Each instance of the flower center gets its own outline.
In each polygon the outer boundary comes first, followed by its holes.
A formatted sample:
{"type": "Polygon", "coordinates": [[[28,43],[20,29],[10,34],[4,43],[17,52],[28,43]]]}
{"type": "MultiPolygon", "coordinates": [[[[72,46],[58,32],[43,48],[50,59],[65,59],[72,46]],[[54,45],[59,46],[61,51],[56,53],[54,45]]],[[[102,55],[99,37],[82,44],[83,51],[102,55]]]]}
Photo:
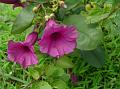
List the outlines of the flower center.
{"type": "Polygon", "coordinates": [[[27,52],[31,51],[30,50],[28,46],[23,46],[23,49],[27,52]]]}
{"type": "Polygon", "coordinates": [[[59,32],[55,32],[51,34],[51,39],[56,41],[57,40],[61,38],[61,33],[59,32]]]}

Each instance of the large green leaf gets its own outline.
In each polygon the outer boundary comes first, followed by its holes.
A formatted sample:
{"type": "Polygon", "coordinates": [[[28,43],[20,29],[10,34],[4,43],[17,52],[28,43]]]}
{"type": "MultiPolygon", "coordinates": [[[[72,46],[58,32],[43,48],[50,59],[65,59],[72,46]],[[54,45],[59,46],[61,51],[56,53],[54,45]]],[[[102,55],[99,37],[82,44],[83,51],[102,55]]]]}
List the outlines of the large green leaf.
{"type": "Polygon", "coordinates": [[[69,89],[68,85],[62,80],[55,80],[52,84],[52,86],[56,89],[69,89]]]}
{"type": "Polygon", "coordinates": [[[67,17],[66,17],[63,22],[66,24],[71,25],[75,25],[77,28],[79,32],[79,37],[77,41],[77,48],[83,50],[92,50],[96,48],[99,43],[100,43],[103,36],[102,30],[100,29],[96,29],[96,24],[86,24],[85,19],[83,16],[79,15],[71,15],[67,17]]]}
{"type": "Polygon", "coordinates": [[[59,58],[56,63],[58,63],[56,64],[63,68],[71,68],[75,65],[71,62],[73,61],[69,58],[70,57],[64,56],[60,58],[59,58]]]}
{"type": "Polygon", "coordinates": [[[89,51],[81,51],[81,54],[82,56],[85,60],[86,61],[90,64],[94,66],[95,67],[99,68],[100,67],[104,64],[105,54],[103,49],[101,48],[97,48],[97,49],[89,51]]]}
{"type": "Polygon", "coordinates": [[[44,81],[42,81],[34,83],[30,89],[52,89],[52,88],[48,83],[44,81]]]}
{"type": "Polygon", "coordinates": [[[64,72],[63,68],[59,67],[60,66],[56,66],[52,64],[50,66],[49,64],[46,68],[45,73],[47,77],[58,77],[62,76],[65,72],[64,72]]]}
{"type": "Polygon", "coordinates": [[[12,28],[12,32],[13,34],[17,34],[21,33],[31,26],[31,25],[34,15],[29,5],[28,7],[24,8],[21,12],[17,17],[14,23],[12,28]]]}

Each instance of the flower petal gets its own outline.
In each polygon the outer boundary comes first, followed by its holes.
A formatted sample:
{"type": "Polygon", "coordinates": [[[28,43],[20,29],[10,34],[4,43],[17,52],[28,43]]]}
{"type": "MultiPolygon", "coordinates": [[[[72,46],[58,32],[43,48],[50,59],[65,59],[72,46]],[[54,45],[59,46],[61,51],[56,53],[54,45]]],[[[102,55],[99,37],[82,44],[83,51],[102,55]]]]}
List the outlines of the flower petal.
{"type": "Polygon", "coordinates": [[[37,56],[35,55],[33,46],[27,45],[26,43],[22,42],[17,42],[9,41],[8,44],[8,52],[7,50],[8,56],[8,60],[13,61],[23,66],[23,68],[27,68],[29,65],[33,65],[38,63],[37,56]]]}
{"type": "Polygon", "coordinates": [[[58,24],[54,21],[49,20],[49,22],[47,23],[45,28],[44,31],[43,35],[40,41],[39,40],[40,50],[42,53],[47,53],[51,56],[53,57],[62,56],[65,54],[67,54],[73,52],[76,47],[76,40],[78,36],[78,33],[75,27],[73,26],[69,26],[58,24]]]}
{"type": "Polygon", "coordinates": [[[38,63],[37,56],[36,55],[31,53],[26,53],[28,54],[25,54],[23,58],[24,58],[24,60],[21,65],[24,67],[22,68],[27,68],[28,66],[37,64],[38,63]]]}
{"type": "Polygon", "coordinates": [[[22,47],[23,45],[23,44],[19,42],[18,43],[12,42],[14,41],[9,41],[8,44],[8,49],[7,54],[8,52],[8,58],[10,59],[7,59],[11,61],[19,58],[25,53],[25,52],[22,47]],[[13,58],[14,58],[14,59],[13,60],[13,58]]]}
{"type": "Polygon", "coordinates": [[[37,32],[34,32],[30,33],[27,37],[25,41],[25,43],[28,43],[30,45],[34,45],[35,43],[38,39],[38,33],[37,32]]]}

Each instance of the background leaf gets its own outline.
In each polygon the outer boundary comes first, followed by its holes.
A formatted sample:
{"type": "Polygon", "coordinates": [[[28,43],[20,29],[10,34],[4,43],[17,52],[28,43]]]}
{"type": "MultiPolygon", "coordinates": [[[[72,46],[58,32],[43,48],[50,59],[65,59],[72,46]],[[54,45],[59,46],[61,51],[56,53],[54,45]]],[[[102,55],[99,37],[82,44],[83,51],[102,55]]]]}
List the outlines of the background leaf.
{"type": "Polygon", "coordinates": [[[58,66],[56,66],[52,64],[50,65],[48,65],[45,71],[47,77],[59,77],[63,75],[64,75],[65,72],[64,69],[58,66]]]}
{"type": "Polygon", "coordinates": [[[70,5],[75,4],[81,1],[82,0],[65,0],[65,2],[70,4],[72,4],[70,5]]]}
{"type": "Polygon", "coordinates": [[[120,0],[113,0],[113,6],[116,6],[120,4],[120,0]]]}
{"type": "Polygon", "coordinates": [[[73,61],[69,58],[70,57],[64,56],[60,58],[59,58],[56,63],[58,63],[56,64],[63,68],[71,68],[75,65],[71,62],[73,61]]]}
{"type": "Polygon", "coordinates": [[[56,89],[69,89],[68,85],[63,81],[61,80],[55,80],[52,84],[52,86],[56,89]]]}
{"type": "Polygon", "coordinates": [[[97,48],[97,49],[89,51],[81,51],[81,54],[82,56],[85,60],[86,61],[90,64],[94,66],[95,67],[99,68],[99,67],[103,66],[104,62],[105,56],[104,50],[101,48],[97,48]]]}
{"type": "Polygon", "coordinates": [[[31,25],[34,15],[29,5],[28,7],[24,8],[21,12],[17,17],[14,23],[12,28],[12,32],[13,34],[17,34],[21,33],[31,26],[31,25]]]}
{"type": "Polygon", "coordinates": [[[30,89],[52,89],[52,88],[48,83],[44,81],[42,81],[34,83],[30,89]]]}
{"type": "Polygon", "coordinates": [[[102,31],[100,30],[102,29],[96,29],[96,24],[86,24],[85,19],[83,16],[79,15],[71,15],[67,17],[66,17],[63,22],[66,24],[73,25],[75,25],[77,28],[79,32],[79,37],[77,41],[77,48],[83,50],[91,50],[95,49],[100,42],[101,42],[103,35],[102,31]]]}

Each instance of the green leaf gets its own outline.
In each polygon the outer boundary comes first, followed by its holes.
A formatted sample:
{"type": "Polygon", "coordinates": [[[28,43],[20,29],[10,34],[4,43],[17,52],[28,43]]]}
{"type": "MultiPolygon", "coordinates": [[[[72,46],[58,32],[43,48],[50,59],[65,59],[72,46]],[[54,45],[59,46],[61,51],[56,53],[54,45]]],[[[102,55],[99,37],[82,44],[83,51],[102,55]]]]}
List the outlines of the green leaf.
{"type": "Polygon", "coordinates": [[[55,80],[52,84],[52,86],[56,89],[69,89],[68,85],[63,81],[61,80],[55,80]]]}
{"type": "Polygon", "coordinates": [[[45,71],[47,77],[58,77],[62,76],[65,72],[64,72],[63,68],[56,66],[52,64],[50,65],[48,65],[45,71]]]}
{"type": "Polygon", "coordinates": [[[17,17],[13,25],[12,30],[12,34],[17,34],[21,33],[31,26],[32,21],[34,17],[34,13],[32,11],[30,6],[29,6],[25,8],[24,8],[21,12],[17,17]]]}
{"type": "Polygon", "coordinates": [[[79,32],[79,37],[77,41],[77,48],[83,50],[92,50],[96,48],[101,41],[103,37],[103,34],[101,29],[96,29],[96,24],[86,24],[85,19],[83,16],[79,15],[73,15],[66,17],[63,22],[66,24],[71,25],[75,25],[77,28],[79,32]]]}
{"type": "Polygon", "coordinates": [[[32,79],[38,80],[40,76],[39,72],[33,68],[29,68],[29,71],[30,75],[34,78],[32,79]]]}
{"type": "Polygon", "coordinates": [[[120,0],[113,0],[113,6],[115,6],[120,5],[120,0]]]}
{"type": "Polygon", "coordinates": [[[64,8],[60,8],[58,11],[57,16],[58,19],[63,20],[63,19],[65,15],[66,10],[64,8]]]}
{"type": "Polygon", "coordinates": [[[66,56],[62,56],[64,57],[59,58],[56,63],[58,65],[63,68],[71,68],[75,65],[71,62],[73,61],[68,57],[66,56]]]}
{"type": "Polygon", "coordinates": [[[34,83],[30,89],[52,89],[51,85],[48,84],[48,82],[42,81],[34,83]]]}
{"type": "Polygon", "coordinates": [[[78,2],[79,4],[81,0],[65,0],[65,4],[67,4],[68,9],[67,7],[68,10],[74,8],[76,4],[77,6],[78,2]]]}
{"type": "Polygon", "coordinates": [[[70,74],[68,74],[64,73],[60,78],[62,80],[66,82],[68,82],[70,79],[70,74]]]}
{"type": "Polygon", "coordinates": [[[80,2],[82,0],[65,0],[65,3],[69,5],[72,5],[80,2]]]}
{"type": "Polygon", "coordinates": [[[104,14],[92,16],[88,16],[87,19],[87,23],[91,24],[92,23],[96,23],[104,19],[109,16],[110,13],[106,13],[104,14]]]}
{"type": "Polygon", "coordinates": [[[103,66],[104,62],[105,56],[104,50],[101,48],[97,48],[97,49],[89,51],[81,51],[81,54],[82,56],[85,60],[86,61],[90,64],[93,65],[93,66],[98,68],[103,66]]]}
{"type": "Polygon", "coordinates": [[[45,3],[49,0],[36,0],[37,2],[41,3],[45,3]]]}

